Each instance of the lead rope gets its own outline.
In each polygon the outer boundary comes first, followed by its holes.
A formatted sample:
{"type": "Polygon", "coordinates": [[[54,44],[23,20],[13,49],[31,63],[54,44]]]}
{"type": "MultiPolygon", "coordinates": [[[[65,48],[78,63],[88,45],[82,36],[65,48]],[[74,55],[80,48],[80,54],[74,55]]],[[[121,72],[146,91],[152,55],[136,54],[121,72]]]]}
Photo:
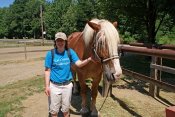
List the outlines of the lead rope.
{"type": "Polygon", "coordinates": [[[100,112],[104,104],[105,103],[109,93],[110,88],[109,86],[107,93],[107,94],[99,110],[100,112]]]}
{"type": "MultiPolygon", "coordinates": [[[[100,112],[104,104],[105,103],[108,96],[109,92],[111,86],[109,86],[106,97],[105,98],[99,110],[98,111],[100,112]]],[[[102,64],[102,68],[103,70],[103,66],[102,64]]]]}

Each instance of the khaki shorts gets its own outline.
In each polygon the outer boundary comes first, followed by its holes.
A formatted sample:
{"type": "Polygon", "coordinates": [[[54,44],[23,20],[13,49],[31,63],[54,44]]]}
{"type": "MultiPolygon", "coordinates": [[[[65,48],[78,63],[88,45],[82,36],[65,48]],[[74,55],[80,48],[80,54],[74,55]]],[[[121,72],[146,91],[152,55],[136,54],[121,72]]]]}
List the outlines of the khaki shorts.
{"type": "Polygon", "coordinates": [[[50,91],[49,102],[49,112],[52,114],[58,113],[61,106],[61,111],[64,112],[68,112],[70,107],[71,103],[72,89],[73,85],[74,84],[70,83],[67,85],[59,86],[50,82],[50,89],[51,93],[50,91]]]}

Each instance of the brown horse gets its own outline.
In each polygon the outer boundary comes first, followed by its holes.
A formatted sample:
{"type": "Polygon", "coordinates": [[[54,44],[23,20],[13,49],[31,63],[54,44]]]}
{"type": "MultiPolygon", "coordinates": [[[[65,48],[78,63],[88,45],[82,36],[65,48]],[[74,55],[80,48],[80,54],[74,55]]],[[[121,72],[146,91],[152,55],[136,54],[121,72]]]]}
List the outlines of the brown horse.
{"type": "Polygon", "coordinates": [[[113,24],[106,20],[105,20],[94,19],[87,23],[83,31],[84,32],[76,32],[71,34],[68,38],[68,44],[70,48],[74,49],[77,53],[80,59],[85,59],[89,57],[89,56],[93,56],[94,57],[96,61],[93,61],[89,63],[85,66],[81,68],[77,68],[76,66],[73,66],[73,71],[75,70],[77,74],[81,89],[82,102],[81,107],[82,105],[82,109],[79,111],[83,114],[88,113],[87,104],[87,100],[86,95],[87,87],[85,81],[88,78],[92,78],[91,95],[92,98],[90,107],[91,115],[93,116],[97,116],[98,112],[95,105],[96,104],[96,100],[98,88],[99,83],[102,77],[102,75],[103,71],[108,80],[115,81],[117,80],[122,73],[119,60],[118,51],[119,36],[118,32],[114,26],[118,23],[113,23],[113,24]]]}

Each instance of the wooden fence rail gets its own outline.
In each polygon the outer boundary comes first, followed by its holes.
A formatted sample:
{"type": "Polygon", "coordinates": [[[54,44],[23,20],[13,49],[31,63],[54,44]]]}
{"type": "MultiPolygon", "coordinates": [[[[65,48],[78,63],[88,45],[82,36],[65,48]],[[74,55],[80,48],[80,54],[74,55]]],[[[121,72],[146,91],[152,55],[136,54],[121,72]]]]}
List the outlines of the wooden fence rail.
{"type": "Polygon", "coordinates": [[[156,44],[152,44],[138,43],[131,43],[128,45],[132,46],[145,47],[149,48],[153,48],[166,49],[175,49],[175,45],[168,45],[156,44]]]}
{"type": "MultiPolygon", "coordinates": [[[[157,46],[150,45],[146,45],[142,43],[133,43],[129,45],[125,45],[123,44],[119,45],[119,50],[124,53],[126,52],[133,53],[141,55],[150,56],[152,57],[152,61],[150,65],[150,76],[146,76],[142,74],[137,73],[133,71],[122,68],[123,72],[123,74],[130,76],[137,79],[142,80],[146,82],[150,83],[149,90],[150,95],[154,97],[159,95],[160,88],[162,88],[170,91],[175,92],[175,85],[172,85],[161,81],[161,73],[162,71],[167,72],[173,74],[175,74],[175,68],[164,66],[162,64],[162,59],[164,58],[168,59],[175,60],[175,46],[171,45],[160,45],[156,47],[157,46]]],[[[107,96],[107,90],[103,93],[104,95],[102,96],[107,96]]],[[[104,87],[109,87],[112,88],[110,86],[106,86],[104,87]]],[[[112,89],[110,89],[111,92],[109,93],[112,93],[112,89]]],[[[104,89],[106,88],[102,88],[104,89]]]]}
{"type": "Polygon", "coordinates": [[[171,67],[164,66],[155,64],[151,64],[150,67],[151,68],[156,69],[160,71],[163,71],[168,73],[175,74],[175,69],[171,67]]]}
{"type": "Polygon", "coordinates": [[[123,68],[122,67],[123,73],[124,74],[132,77],[146,82],[151,83],[160,87],[163,89],[169,90],[170,91],[175,92],[175,85],[167,84],[169,83],[162,82],[153,78],[146,76],[142,74],[140,74],[136,72],[123,68]]]}
{"type": "Polygon", "coordinates": [[[119,45],[119,49],[123,52],[130,52],[134,53],[148,56],[152,56],[164,58],[175,60],[175,50],[167,49],[158,49],[154,48],[140,47],[136,46],[124,45],[119,45]]]}

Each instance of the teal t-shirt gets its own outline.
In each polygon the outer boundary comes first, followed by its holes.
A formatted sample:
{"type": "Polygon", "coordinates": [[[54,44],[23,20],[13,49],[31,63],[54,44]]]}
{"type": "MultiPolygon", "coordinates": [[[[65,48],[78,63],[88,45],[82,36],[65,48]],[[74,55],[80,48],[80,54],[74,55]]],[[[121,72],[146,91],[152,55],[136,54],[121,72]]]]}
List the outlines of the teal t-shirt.
{"type": "Polygon", "coordinates": [[[69,58],[67,50],[65,50],[65,51],[61,53],[57,52],[56,48],[55,50],[54,48],[54,55],[53,64],[52,61],[52,55],[51,51],[48,51],[45,58],[45,66],[46,68],[50,68],[51,70],[50,75],[50,79],[55,82],[62,83],[72,79],[71,64],[74,64],[77,60],[78,62],[79,58],[74,50],[70,49],[69,48],[70,54],[71,57],[69,58]],[[71,58],[71,62],[70,60],[71,58]]]}

